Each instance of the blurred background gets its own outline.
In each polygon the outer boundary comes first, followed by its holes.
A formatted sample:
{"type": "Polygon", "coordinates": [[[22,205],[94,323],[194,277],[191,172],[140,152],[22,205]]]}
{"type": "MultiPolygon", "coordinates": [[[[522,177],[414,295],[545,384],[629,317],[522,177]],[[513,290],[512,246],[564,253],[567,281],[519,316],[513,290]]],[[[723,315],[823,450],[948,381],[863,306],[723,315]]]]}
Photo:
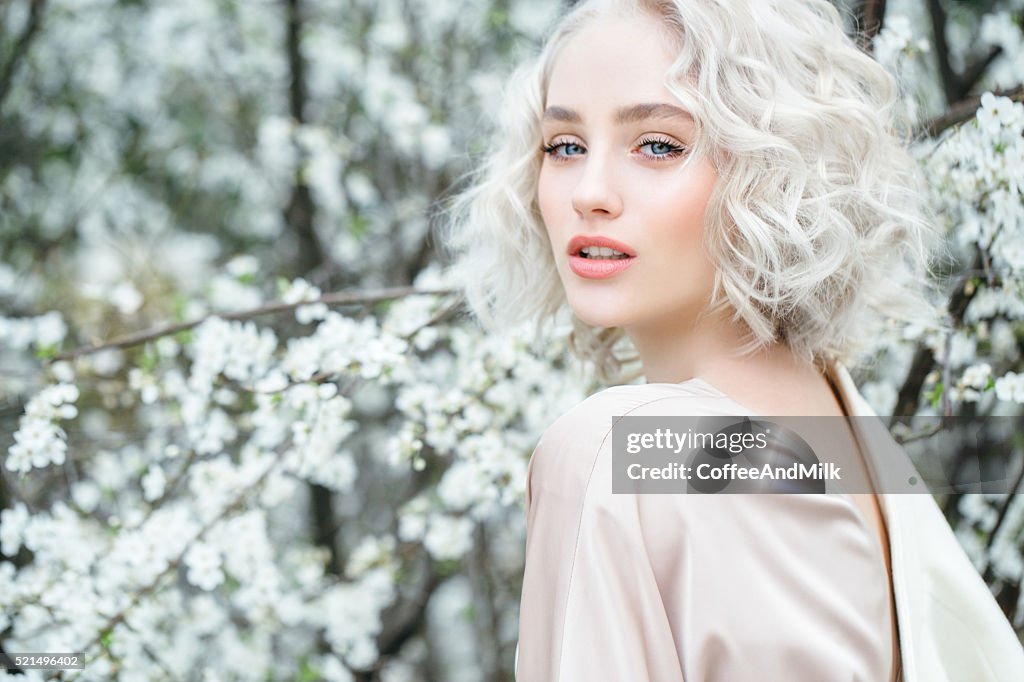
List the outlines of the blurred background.
{"type": "MultiPolygon", "coordinates": [[[[600,386],[565,353],[564,335],[538,345],[524,329],[496,339],[466,321],[458,297],[447,290],[430,222],[476,161],[484,157],[504,80],[519,60],[532,54],[565,4],[549,0],[0,0],[0,460],[0,649],[11,651],[84,651],[88,665],[59,679],[184,680],[512,680],[524,548],[523,489],[526,463],[539,435],[552,419],[600,386]]],[[[879,414],[903,417],[960,411],[1016,414],[1024,400],[1020,270],[1024,265],[1022,0],[852,0],[837,3],[862,45],[898,76],[936,212],[961,263],[948,274],[948,309],[956,334],[898,334],[879,340],[872,369],[854,376],[879,414]]],[[[1010,494],[948,495],[939,501],[1018,633],[1023,631],[1020,476],[1010,494]]],[[[54,673],[27,671],[16,679],[49,679],[54,673]]]]}

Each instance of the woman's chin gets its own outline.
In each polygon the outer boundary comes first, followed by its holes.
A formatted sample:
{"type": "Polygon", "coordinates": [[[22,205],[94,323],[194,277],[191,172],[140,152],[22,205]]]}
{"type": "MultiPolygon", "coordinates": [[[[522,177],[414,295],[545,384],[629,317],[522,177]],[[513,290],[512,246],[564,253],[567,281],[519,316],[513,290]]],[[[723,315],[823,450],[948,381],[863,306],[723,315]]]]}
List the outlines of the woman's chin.
{"type": "Polygon", "coordinates": [[[609,309],[607,306],[601,307],[586,305],[588,306],[572,306],[573,311],[577,318],[591,327],[602,328],[620,327],[627,321],[627,317],[619,311],[613,309],[609,309]]]}

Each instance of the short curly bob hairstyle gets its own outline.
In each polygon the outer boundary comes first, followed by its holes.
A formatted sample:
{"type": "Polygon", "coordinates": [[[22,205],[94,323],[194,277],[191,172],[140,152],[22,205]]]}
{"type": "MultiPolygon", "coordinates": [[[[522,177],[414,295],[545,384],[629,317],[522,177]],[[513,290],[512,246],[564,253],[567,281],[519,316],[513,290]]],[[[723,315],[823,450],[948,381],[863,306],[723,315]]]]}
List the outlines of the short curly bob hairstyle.
{"type": "MultiPolygon", "coordinates": [[[[856,365],[889,320],[930,325],[940,318],[932,296],[932,260],[942,240],[926,207],[919,168],[899,130],[896,80],[847,36],[839,11],[826,0],[589,0],[578,5],[558,22],[539,54],[512,74],[502,103],[495,145],[448,208],[440,239],[455,261],[448,273],[465,294],[469,307],[486,329],[495,332],[532,318],[538,332],[567,305],[537,201],[538,178],[543,158],[541,128],[549,75],[560,47],[589,20],[604,13],[626,16],[648,13],[660,19],[679,55],[666,76],[666,86],[695,118],[696,135],[692,156],[712,159],[719,177],[707,207],[704,243],[716,270],[713,295],[704,314],[726,311],[749,332],[744,354],[776,342],[786,342],[795,355],[822,367],[833,361],[856,365]]],[[[611,383],[637,377],[626,368],[638,359],[622,328],[593,328],[574,316],[569,346],[581,359],[593,361],[599,380],[611,383]]]]}

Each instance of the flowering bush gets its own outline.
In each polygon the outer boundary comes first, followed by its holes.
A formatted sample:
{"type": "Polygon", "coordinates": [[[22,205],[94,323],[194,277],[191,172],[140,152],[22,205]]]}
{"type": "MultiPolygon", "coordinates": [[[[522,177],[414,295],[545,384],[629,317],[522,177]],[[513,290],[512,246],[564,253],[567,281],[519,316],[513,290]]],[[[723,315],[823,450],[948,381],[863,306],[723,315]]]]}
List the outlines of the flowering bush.
{"type": "MultiPolygon", "coordinates": [[[[84,670],[28,671],[23,679],[138,680],[387,680],[511,678],[523,553],[525,469],[532,448],[549,421],[599,387],[566,353],[565,324],[536,345],[525,327],[500,337],[483,335],[463,318],[427,236],[429,210],[467,165],[456,149],[486,150],[478,119],[493,108],[503,73],[542,32],[556,7],[546,2],[299,0],[277,3],[25,0],[0,9],[0,29],[15,47],[0,54],[0,116],[0,302],[0,647],[9,652],[84,652],[84,670]]],[[[1020,102],[1020,2],[997,2],[985,16],[950,15],[946,53],[923,37],[917,5],[892,1],[874,52],[905,81],[907,113],[923,133],[915,148],[931,182],[933,205],[954,253],[946,328],[906,330],[879,339],[861,389],[880,414],[913,415],[965,409],[1010,414],[1024,402],[1022,268],[1024,264],[1024,106],[1020,102]],[[961,80],[978,48],[997,51],[975,84],[981,99],[951,102],[938,60],[953,63],[961,80]]],[[[942,501],[963,543],[1015,625],[1024,632],[1020,553],[1024,512],[1021,495],[954,495],[942,501]]]]}

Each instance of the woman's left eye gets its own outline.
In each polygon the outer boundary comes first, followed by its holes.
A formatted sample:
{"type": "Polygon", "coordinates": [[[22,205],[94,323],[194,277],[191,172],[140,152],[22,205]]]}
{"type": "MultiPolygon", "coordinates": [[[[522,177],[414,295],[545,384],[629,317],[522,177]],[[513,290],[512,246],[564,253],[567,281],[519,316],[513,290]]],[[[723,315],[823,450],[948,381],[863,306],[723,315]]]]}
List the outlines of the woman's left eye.
{"type": "Polygon", "coordinates": [[[639,148],[650,147],[649,153],[643,153],[647,157],[658,160],[670,159],[675,158],[685,150],[685,147],[676,144],[668,140],[653,138],[646,138],[641,140],[639,148]]]}

